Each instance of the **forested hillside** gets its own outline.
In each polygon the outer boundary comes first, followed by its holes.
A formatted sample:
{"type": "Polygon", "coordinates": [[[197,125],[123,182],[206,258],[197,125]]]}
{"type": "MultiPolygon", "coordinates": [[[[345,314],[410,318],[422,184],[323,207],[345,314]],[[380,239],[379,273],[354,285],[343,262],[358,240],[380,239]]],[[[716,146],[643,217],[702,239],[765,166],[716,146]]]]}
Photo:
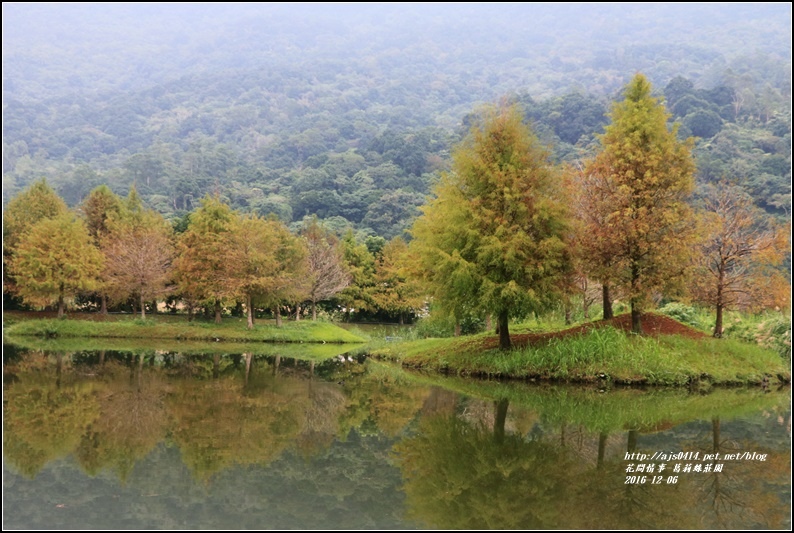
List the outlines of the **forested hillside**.
{"type": "Polygon", "coordinates": [[[186,216],[206,193],[219,193],[232,207],[264,216],[273,213],[295,230],[307,215],[316,215],[339,233],[352,226],[361,240],[369,234],[391,239],[408,229],[441,171],[450,167],[450,148],[462,138],[478,105],[503,99],[518,101],[556,160],[574,162],[592,152],[618,90],[640,70],[662,91],[681,137],[695,135],[698,184],[729,179],[741,185],[769,215],[786,218],[790,215],[791,147],[791,20],[789,4],[615,5],[302,5],[258,4],[140,5],[69,5],[5,3],[3,7],[3,204],[42,176],[70,206],[78,205],[99,183],[124,196],[134,183],[145,204],[176,222],[186,216]]]}

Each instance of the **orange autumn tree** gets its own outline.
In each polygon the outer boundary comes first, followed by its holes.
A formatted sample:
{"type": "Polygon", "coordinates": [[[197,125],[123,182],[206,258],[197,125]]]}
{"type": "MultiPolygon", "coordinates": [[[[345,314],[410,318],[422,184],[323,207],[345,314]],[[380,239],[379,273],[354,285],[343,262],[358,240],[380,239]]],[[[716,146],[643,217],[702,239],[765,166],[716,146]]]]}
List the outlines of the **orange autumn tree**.
{"type": "Polygon", "coordinates": [[[611,121],[601,138],[601,151],[587,166],[586,171],[598,180],[604,195],[602,202],[603,211],[595,228],[599,238],[594,242],[593,254],[610,253],[612,262],[609,268],[613,277],[627,292],[631,309],[633,332],[641,333],[641,313],[654,295],[681,288],[687,272],[689,251],[694,237],[694,217],[686,201],[694,187],[694,163],[691,155],[692,141],[682,142],[677,139],[677,125],[669,129],[667,123],[669,116],[662,102],[651,95],[651,85],[642,74],[637,74],[624,90],[624,100],[613,105],[610,115],[611,121]]]}
{"type": "Polygon", "coordinates": [[[714,337],[722,337],[724,311],[736,307],[787,307],[790,303],[790,285],[785,278],[775,267],[780,265],[789,246],[785,232],[763,221],[751,198],[735,186],[724,183],[717,187],[711,185],[705,198],[704,213],[706,234],[699,247],[699,253],[695,258],[695,276],[693,286],[693,295],[698,301],[714,308],[716,313],[714,337]]]}

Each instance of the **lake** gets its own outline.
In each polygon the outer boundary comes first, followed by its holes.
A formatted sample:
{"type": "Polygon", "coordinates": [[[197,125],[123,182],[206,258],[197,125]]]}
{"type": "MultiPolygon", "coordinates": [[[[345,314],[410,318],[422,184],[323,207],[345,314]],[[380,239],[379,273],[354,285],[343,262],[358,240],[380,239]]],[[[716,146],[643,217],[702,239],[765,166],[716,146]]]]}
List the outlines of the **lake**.
{"type": "Polygon", "coordinates": [[[4,346],[3,524],[6,529],[787,529],[791,526],[791,424],[790,389],[766,390],[758,387],[705,390],[673,389],[623,389],[476,380],[412,373],[335,345],[317,353],[277,344],[252,352],[215,351],[81,350],[38,341],[34,347],[4,346]]]}

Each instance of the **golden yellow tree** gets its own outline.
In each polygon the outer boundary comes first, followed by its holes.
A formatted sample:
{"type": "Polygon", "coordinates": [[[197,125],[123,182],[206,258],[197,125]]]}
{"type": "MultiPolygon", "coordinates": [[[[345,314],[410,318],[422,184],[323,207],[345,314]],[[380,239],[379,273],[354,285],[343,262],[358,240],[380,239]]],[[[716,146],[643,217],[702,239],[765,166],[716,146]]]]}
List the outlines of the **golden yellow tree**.
{"type": "Polygon", "coordinates": [[[439,299],[457,312],[467,305],[497,316],[501,349],[511,347],[508,325],[510,317],[519,317],[548,303],[559,290],[559,284],[569,266],[565,240],[568,233],[567,216],[560,179],[545,150],[523,122],[523,116],[516,106],[487,111],[453,154],[452,172],[444,177],[435,189],[436,197],[423,210],[412,231],[428,282],[439,299]]]}
{"type": "Polygon", "coordinates": [[[96,287],[97,279],[104,262],[99,251],[93,244],[83,222],[73,214],[68,212],[54,218],[44,218],[34,225],[29,231],[25,232],[15,246],[15,252],[10,265],[10,273],[15,282],[17,292],[25,301],[34,305],[49,305],[57,302],[58,317],[64,316],[66,300],[84,291],[90,291],[96,287]]]}

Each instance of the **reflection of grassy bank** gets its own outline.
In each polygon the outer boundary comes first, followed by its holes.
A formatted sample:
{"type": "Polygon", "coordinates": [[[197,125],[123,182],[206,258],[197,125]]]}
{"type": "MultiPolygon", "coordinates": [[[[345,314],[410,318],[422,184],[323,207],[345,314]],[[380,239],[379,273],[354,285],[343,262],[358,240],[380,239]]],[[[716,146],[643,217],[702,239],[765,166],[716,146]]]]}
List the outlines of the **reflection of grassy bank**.
{"type": "Polygon", "coordinates": [[[283,343],[180,341],[165,339],[67,338],[45,339],[30,336],[22,337],[6,335],[3,342],[22,348],[52,353],[58,352],[67,353],[90,351],[109,351],[128,352],[134,354],[149,354],[157,352],[186,353],[200,355],[219,355],[249,353],[255,355],[280,356],[305,360],[322,360],[345,353],[351,349],[351,345],[335,343],[283,343]]]}
{"type": "Polygon", "coordinates": [[[388,345],[373,351],[374,356],[399,360],[405,366],[461,375],[509,377],[523,379],[557,380],[581,382],[598,382],[602,374],[606,380],[622,383],[641,383],[667,385],[680,385],[699,380],[720,384],[761,383],[767,375],[775,382],[777,375],[790,376],[788,368],[774,352],[751,345],[727,339],[690,339],[677,336],[641,337],[625,334],[611,328],[601,328],[579,335],[550,340],[547,344],[517,348],[507,352],[486,348],[486,336],[445,339],[428,339],[388,345]]]}
{"type": "MultiPolygon", "coordinates": [[[[400,379],[424,386],[438,386],[467,396],[489,401],[509,400],[510,405],[537,412],[544,421],[553,425],[566,424],[580,425],[593,432],[613,432],[634,429],[644,432],[651,432],[694,420],[708,420],[717,417],[727,420],[762,409],[785,409],[789,402],[788,390],[769,393],[758,387],[744,388],[714,388],[707,393],[690,392],[685,389],[652,388],[645,390],[634,388],[618,388],[603,392],[593,387],[576,387],[552,384],[539,384],[529,387],[522,383],[491,380],[474,380],[458,377],[408,372],[392,367],[391,370],[380,369],[379,373],[402,374],[400,379]]],[[[370,365],[388,366],[384,363],[370,362],[370,365]]]]}
{"type": "Polygon", "coordinates": [[[96,321],[44,319],[23,321],[6,328],[4,333],[14,336],[30,336],[54,338],[115,338],[138,339],[167,339],[184,341],[239,342],[355,343],[365,342],[362,338],[330,323],[305,321],[297,322],[285,322],[281,328],[270,324],[258,324],[251,330],[246,330],[244,322],[227,322],[220,324],[201,322],[168,322],[148,319],[144,320],[137,319],[109,322],[100,322],[96,321]]]}

